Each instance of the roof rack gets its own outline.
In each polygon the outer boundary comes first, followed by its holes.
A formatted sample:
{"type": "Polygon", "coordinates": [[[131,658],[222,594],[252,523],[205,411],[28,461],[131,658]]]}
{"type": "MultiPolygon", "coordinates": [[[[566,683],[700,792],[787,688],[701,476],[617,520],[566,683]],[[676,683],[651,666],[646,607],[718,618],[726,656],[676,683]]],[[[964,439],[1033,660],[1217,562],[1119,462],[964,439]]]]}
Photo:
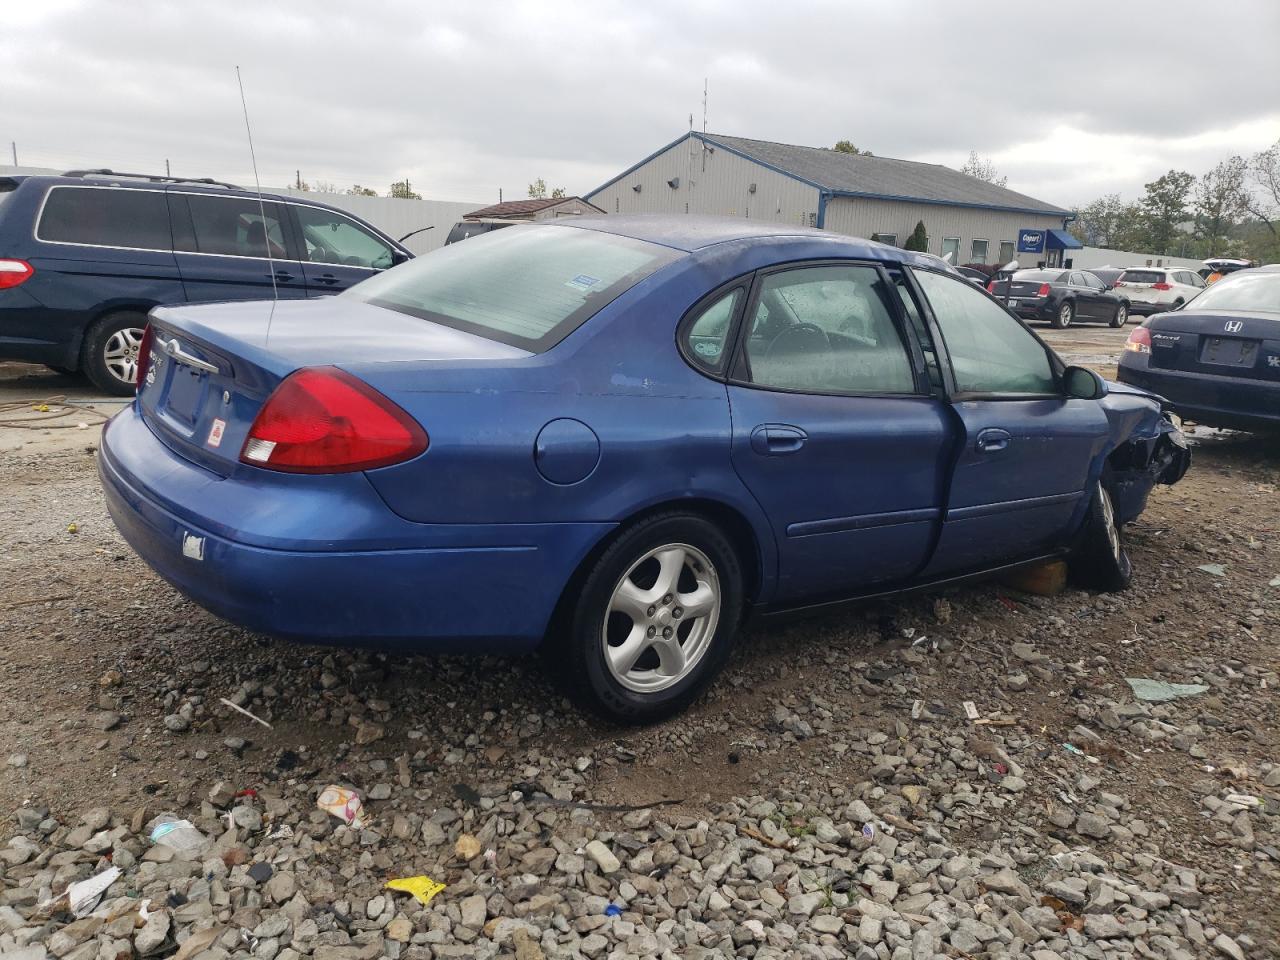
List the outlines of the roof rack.
{"type": "Polygon", "coordinates": [[[239,190],[243,188],[235,184],[215,180],[211,178],[192,178],[130,173],[115,171],[105,168],[99,169],[81,169],[65,171],[60,175],[66,177],[74,177],[105,176],[147,180],[151,182],[191,183],[222,187],[239,190]]]}

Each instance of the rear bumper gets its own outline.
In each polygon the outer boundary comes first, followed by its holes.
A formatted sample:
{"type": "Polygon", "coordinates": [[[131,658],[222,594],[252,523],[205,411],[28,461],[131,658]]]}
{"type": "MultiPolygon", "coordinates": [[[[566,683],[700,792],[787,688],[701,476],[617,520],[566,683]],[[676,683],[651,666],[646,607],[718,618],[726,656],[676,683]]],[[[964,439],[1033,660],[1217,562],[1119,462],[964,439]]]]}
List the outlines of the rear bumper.
{"type": "MultiPolygon", "coordinates": [[[[342,540],[306,540],[309,549],[279,549],[250,543],[227,532],[283,511],[297,518],[309,538],[325,525],[328,510],[318,511],[297,491],[273,504],[271,492],[214,476],[165,448],[130,405],[104,431],[98,465],[109,513],[127,542],[158,573],[185,595],[220,617],[261,633],[319,642],[398,646],[424,652],[523,652],[538,646],[564,585],[588,549],[611,528],[606,524],[411,525],[384,508],[386,528],[349,538],[361,548],[341,550],[342,540]],[[174,503],[184,490],[211,492],[192,499],[193,508],[174,503]],[[201,516],[209,504],[224,506],[222,516],[201,516]],[[225,505],[240,503],[239,517],[226,516],[225,505]],[[226,485],[246,486],[237,494],[226,485]],[[164,488],[163,498],[151,484],[164,488]]],[[[361,514],[369,504],[353,504],[348,514],[361,514]]],[[[360,478],[374,500],[378,495],[360,478]]]]}
{"type": "Polygon", "coordinates": [[[1117,378],[1122,382],[1141,387],[1160,395],[1179,416],[1208,425],[1247,430],[1280,430],[1280,382],[1270,382],[1181,371],[1149,368],[1149,356],[1124,352],[1118,367],[1117,378]]]}

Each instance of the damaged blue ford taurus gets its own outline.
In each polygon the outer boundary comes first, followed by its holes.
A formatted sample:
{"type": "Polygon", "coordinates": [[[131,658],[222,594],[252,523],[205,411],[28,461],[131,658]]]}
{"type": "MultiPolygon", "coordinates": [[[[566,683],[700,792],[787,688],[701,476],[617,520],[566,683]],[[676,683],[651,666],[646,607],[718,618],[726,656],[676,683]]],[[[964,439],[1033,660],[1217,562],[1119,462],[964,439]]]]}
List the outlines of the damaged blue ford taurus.
{"type": "Polygon", "coordinates": [[[514,227],[446,247],[325,300],[166,307],[153,310],[140,359],[137,399],[107,426],[98,460],[108,508],[126,540],[164,579],[217,615],[263,633],[322,642],[388,644],[419,651],[523,651],[547,647],[583,701],[623,722],[653,721],[684,708],[723,666],[745,617],[824,607],[863,597],[944,584],[1064,556],[1081,584],[1123,590],[1131,577],[1121,529],[1142,512],[1154,483],[1176,483],[1191,457],[1158,397],[1065,364],[996,301],[934,258],[830,233],[748,221],[683,217],[607,217],[514,227]]]}

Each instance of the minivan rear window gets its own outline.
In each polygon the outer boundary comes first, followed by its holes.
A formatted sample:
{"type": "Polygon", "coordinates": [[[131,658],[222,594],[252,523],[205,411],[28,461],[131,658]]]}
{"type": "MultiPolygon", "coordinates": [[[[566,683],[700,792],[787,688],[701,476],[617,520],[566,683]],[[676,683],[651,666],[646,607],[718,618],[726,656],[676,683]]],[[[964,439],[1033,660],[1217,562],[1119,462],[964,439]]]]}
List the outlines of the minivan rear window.
{"type": "Polygon", "coordinates": [[[37,229],[37,238],[42,241],[124,248],[167,251],[172,249],[170,225],[165,196],[161,191],[90,187],[54,186],[48,193],[37,229]]]}
{"type": "Polygon", "coordinates": [[[449,245],[364,281],[343,295],[535,352],[550,348],[626,290],[682,254],[678,251],[630,238],[573,227],[524,225],[472,237],[466,242],[449,245]]]}
{"type": "Polygon", "coordinates": [[[1127,270],[1120,278],[1122,282],[1143,283],[1153,283],[1164,282],[1165,276],[1164,271],[1142,270],[1127,270]]]}

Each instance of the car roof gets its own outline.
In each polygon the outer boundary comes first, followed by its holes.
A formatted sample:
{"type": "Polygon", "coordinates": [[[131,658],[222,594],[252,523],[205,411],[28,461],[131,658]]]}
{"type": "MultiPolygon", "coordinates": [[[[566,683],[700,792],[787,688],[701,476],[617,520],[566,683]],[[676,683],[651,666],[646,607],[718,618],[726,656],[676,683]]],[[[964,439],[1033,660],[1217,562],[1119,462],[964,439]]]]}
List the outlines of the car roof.
{"type": "MultiPolygon", "coordinates": [[[[44,186],[62,186],[125,188],[158,191],[172,190],[178,192],[200,193],[216,196],[244,196],[256,198],[259,194],[255,188],[226,184],[213,184],[196,180],[149,180],[138,177],[101,175],[87,176],[35,175],[26,177],[27,181],[44,186]]],[[[268,191],[262,191],[261,196],[270,200],[295,202],[328,208],[323,202],[282,195],[268,191]]]]}
{"type": "Polygon", "coordinates": [[[937,258],[876,242],[829,232],[819,229],[738,218],[694,215],[631,215],[575,216],[538,222],[542,224],[598,231],[649,242],[692,253],[718,244],[733,242],[765,242],[786,238],[824,241],[832,246],[833,255],[911,263],[938,269],[937,258]]]}

